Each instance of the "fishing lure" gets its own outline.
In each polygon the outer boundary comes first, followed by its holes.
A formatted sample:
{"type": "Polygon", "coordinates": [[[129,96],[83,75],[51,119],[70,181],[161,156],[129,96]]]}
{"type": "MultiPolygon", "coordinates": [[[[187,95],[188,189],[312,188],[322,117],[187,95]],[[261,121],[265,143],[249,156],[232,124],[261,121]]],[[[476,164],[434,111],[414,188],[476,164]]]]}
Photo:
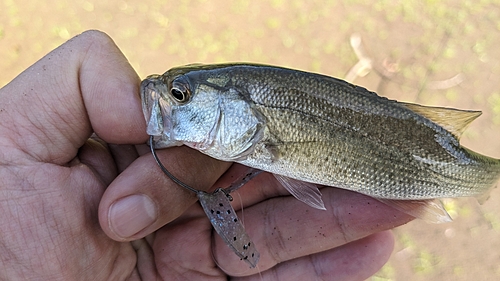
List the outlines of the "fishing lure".
{"type": "Polygon", "coordinates": [[[186,189],[196,194],[201,205],[205,213],[209,219],[213,227],[218,234],[240,259],[246,262],[253,268],[257,265],[260,255],[251,239],[244,229],[244,227],[230,203],[233,199],[229,193],[240,187],[246,182],[261,172],[258,171],[247,173],[241,182],[236,183],[225,189],[221,188],[216,189],[213,193],[209,193],[195,189],[179,180],[165,168],[157,156],[154,147],[152,135],[149,141],[150,148],[154,158],[160,168],[172,181],[186,189]]]}

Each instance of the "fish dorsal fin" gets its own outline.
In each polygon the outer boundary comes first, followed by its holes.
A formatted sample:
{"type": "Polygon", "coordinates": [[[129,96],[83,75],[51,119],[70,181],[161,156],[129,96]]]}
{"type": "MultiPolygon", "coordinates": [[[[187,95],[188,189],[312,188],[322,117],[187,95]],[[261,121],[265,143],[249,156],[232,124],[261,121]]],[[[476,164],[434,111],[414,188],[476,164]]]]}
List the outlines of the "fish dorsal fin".
{"type": "Polygon", "coordinates": [[[316,184],[311,183],[297,180],[277,174],[273,174],[280,184],[284,187],[297,199],[301,201],[314,208],[322,210],[326,210],[323,202],[321,198],[321,193],[316,184]]]}
{"type": "Polygon", "coordinates": [[[482,111],[463,110],[451,108],[425,106],[416,104],[408,103],[401,103],[405,106],[414,112],[419,114],[427,118],[437,124],[441,126],[450,132],[459,139],[466,128],[470,123],[482,114],[482,111]]]}

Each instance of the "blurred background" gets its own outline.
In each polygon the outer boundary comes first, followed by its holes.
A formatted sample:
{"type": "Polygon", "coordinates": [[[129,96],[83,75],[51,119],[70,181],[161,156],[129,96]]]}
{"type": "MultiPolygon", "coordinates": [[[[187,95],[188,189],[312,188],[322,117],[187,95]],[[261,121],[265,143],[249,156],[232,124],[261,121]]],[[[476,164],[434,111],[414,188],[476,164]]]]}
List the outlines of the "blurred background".
{"type": "MultiPolygon", "coordinates": [[[[174,66],[196,62],[207,63],[247,61],[283,66],[345,78],[391,99],[432,105],[481,110],[484,114],[471,125],[462,138],[462,144],[480,153],[500,159],[500,4],[494,0],[419,1],[364,0],[346,1],[249,1],[191,0],[163,1],[156,0],[132,1],[113,0],[103,1],[61,0],[49,1],[1,0],[0,5],[0,86],[5,85],[19,73],[58,45],[87,29],[98,29],[110,34],[142,78],[153,73],[161,73],[174,66]]],[[[473,199],[446,200],[445,205],[454,219],[452,223],[436,225],[415,221],[394,230],[397,237],[396,247],[390,260],[371,280],[500,280],[500,189],[496,188],[486,203],[480,205],[473,199]]]]}

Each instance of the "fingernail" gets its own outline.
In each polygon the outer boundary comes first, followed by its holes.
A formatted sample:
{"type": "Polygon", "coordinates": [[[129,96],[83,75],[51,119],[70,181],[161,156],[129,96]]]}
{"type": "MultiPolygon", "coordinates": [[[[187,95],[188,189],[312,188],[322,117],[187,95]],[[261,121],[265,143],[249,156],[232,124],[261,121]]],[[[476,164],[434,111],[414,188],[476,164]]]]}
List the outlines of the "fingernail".
{"type": "Polygon", "coordinates": [[[149,197],[143,194],[138,194],[134,195],[128,196],[119,200],[112,204],[109,210],[108,217],[109,224],[114,233],[123,238],[129,237],[137,233],[153,223],[156,219],[156,205],[149,197]]]}

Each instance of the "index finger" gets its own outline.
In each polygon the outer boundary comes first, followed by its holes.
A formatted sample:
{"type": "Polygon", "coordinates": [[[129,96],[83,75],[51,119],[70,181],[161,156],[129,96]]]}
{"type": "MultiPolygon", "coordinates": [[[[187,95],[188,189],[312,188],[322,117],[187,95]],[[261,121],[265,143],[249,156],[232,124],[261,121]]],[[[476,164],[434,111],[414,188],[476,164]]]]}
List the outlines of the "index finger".
{"type": "Polygon", "coordinates": [[[64,164],[74,158],[78,150],[93,132],[108,143],[142,143],[147,139],[138,90],[139,78],[124,56],[111,39],[106,34],[96,31],[89,31],[73,38],[48,54],[26,70],[0,90],[0,102],[3,106],[0,115],[1,120],[0,133],[4,141],[10,143],[23,154],[13,159],[26,159],[26,154],[38,161],[64,164]]]}

